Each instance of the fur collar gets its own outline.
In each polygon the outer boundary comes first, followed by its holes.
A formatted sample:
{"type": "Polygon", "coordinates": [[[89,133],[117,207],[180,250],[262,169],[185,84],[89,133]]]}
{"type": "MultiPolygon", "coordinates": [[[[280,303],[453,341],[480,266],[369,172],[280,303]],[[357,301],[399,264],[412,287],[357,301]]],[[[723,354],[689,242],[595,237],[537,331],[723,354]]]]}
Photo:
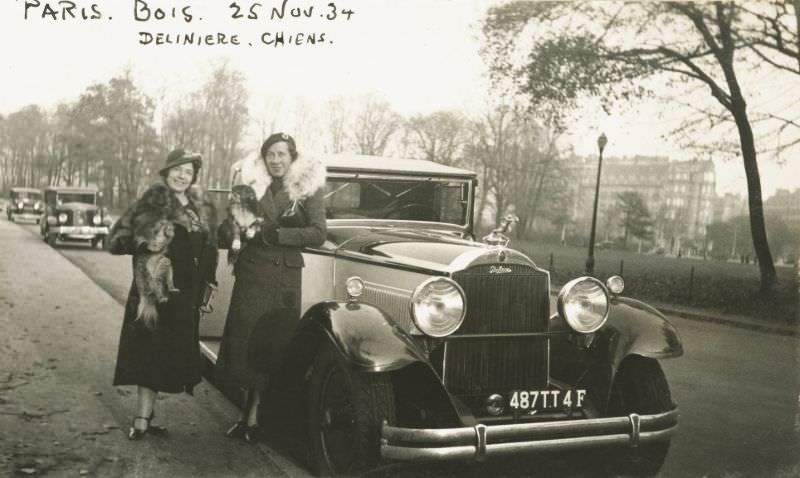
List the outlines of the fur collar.
{"type": "MultiPolygon", "coordinates": [[[[325,184],[326,174],[325,165],[315,156],[301,154],[290,166],[284,178],[284,186],[291,200],[295,201],[304,199],[312,195],[325,184]]],[[[234,164],[233,169],[232,185],[239,184],[245,184],[251,186],[259,200],[263,197],[272,181],[272,177],[268,173],[264,162],[258,153],[253,153],[234,164]]]]}

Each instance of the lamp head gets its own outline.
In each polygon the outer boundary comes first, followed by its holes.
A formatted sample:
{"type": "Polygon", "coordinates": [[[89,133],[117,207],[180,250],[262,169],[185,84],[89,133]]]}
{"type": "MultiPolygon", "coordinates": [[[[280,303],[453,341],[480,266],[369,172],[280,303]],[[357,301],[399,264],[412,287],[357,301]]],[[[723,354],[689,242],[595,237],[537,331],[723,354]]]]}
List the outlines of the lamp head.
{"type": "Polygon", "coordinates": [[[604,134],[606,133],[601,133],[597,140],[598,147],[600,152],[602,152],[607,144],[608,140],[606,135],[604,134]]]}

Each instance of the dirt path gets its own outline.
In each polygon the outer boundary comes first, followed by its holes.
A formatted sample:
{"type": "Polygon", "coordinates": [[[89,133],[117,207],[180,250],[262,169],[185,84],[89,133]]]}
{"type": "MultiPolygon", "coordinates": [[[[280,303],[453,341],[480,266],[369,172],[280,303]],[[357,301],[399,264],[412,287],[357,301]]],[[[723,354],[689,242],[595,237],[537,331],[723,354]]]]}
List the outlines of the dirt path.
{"type": "Polygon", "coordinates": [[[3,220],[0,224],[0,410],[0,476],[76,476],[195,477],[305,476],[306,472],[265,446],[252,446],[226,438],[222,431],[238,416],[234,406],[205,382],[198,386],[193,397],[185,395],[162,395],[157,406],[158,422],[169,427],[169,436],[161,438],[150,435],[140,442],[129,442],[125,436],[135,405],[135,392],[132,387],[111,387],[122,310],[122,306],[66,259],[21,227],[3,220]]]}

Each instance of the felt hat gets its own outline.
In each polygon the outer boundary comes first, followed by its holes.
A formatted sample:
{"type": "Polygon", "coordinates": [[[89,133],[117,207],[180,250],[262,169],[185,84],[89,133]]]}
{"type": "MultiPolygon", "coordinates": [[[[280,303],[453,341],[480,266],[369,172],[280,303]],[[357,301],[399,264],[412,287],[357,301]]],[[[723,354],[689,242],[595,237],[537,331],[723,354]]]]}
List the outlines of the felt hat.
{"type": "Polygon", "coordinates": [[[176,166],[191,162],[196,172],[202,165],[202,157],[199,153],[189,152],[181,148],[177,148],[169,153],[166,158],[165,164],[159,171],[160,175],[165,176],[168,170],[176,166]]]}

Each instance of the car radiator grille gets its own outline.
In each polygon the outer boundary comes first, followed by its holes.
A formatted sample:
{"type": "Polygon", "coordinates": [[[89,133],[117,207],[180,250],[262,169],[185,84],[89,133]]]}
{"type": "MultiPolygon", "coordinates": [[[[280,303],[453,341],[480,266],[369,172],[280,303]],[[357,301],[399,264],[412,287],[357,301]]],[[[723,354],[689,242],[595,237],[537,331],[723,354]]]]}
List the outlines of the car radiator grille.
{"type": "MultiPolygon", "coordinates": [[[[461,285],[467,298],[467,314],[461,328],[453,335],[515,333],[547,331],[549,316],[549,281],[546,272],[522,265],[497,264],[476,266],[454,274],[453,278],[461,285]]],[[[444,370],[445,381],[451,393],[466,394],[546,386],[548,376],[548,342],[546,338],[530,338],[449,340],[446,347],[444,370]]]]}

